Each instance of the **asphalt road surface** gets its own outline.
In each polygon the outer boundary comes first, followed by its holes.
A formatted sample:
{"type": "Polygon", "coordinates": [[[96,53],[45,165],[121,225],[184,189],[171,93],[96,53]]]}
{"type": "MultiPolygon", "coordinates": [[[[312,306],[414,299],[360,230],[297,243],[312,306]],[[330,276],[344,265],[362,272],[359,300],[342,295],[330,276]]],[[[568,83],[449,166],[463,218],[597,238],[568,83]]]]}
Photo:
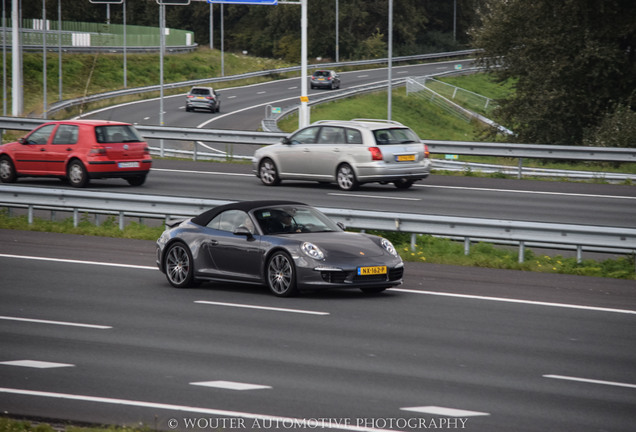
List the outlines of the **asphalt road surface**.
{"type": "Polygon", "coordinates": [[[472,431],[633,431],[636,418],[636,299],[633,281],[407,263],[404,285],[379,295],[367,296],[358,291],[337,291],[282,300],[269,294],[264,287],[207,283],[196,289],[174,290],[154,265],[154,242],[0,230],[0,410],[10,416],[28,416],[112,424],[145,425],[159,430],[200,431],[404,430],[461,429],[472,431]]]}
{"type": "MultiPolygon", "coordinates": [[[[398,190],[392,185],[382,185],[375,183],[364,185],[358,191],[346,192],[340,190],[334,185],[321,185],[316,182],[299,182],[285,181],[278,187],[266,187],[253,175],[251,164],[240,164],[162,160],[155,160],[147,181],[142,187],[130,187],[126,181],[118,179],[92,181],[88,190],[110,192],[215,199],[233,201],[259,199],[290,199],[321,207],[413,213],[443,216],[475,217],[496,219],[636,228],[636,187],[622,185],[556,182],[434,175],[406,190],[398,190]]],[[[56,179],[20,178],[16,185],[26,187],[72,188],[56,179]]]]}

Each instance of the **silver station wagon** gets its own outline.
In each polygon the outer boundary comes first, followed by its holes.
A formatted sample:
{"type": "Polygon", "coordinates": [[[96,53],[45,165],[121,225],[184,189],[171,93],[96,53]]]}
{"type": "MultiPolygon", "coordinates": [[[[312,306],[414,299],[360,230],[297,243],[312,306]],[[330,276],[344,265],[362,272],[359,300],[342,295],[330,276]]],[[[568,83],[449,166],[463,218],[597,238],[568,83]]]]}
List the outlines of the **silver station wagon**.
{"type": "Polygon", "coordinates": [[[395,121],[359,119],[348,121],[319,121],[297,131],[280,143],[260,148],[255,152],[253,160],[253,170],[265,185],[271,186],[278,185],[283,180],[306,180],[324,183],[336,183],[341,190],[353,190],[363,183],[378,182],[384,184],[393,183],[397,188],[404,189],[411,187],[414,182],[426,178],[430,174],[431,164],[427,147],[411,129],[395,121]]]}

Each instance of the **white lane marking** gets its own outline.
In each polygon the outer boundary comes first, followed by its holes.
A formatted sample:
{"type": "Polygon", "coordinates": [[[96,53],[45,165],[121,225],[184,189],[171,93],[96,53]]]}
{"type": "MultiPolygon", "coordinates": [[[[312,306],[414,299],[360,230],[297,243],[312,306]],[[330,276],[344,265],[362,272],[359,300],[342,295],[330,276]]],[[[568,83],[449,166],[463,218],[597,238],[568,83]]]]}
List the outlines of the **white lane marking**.
{"type": "MultiPolygon", "coordinates": [[[[0,393],[5,393],[17,395],[42,397],[69,400],[100,403],[148,408],[184,412],[188,412],[225,417],[233,417],[270,422],[288,427],[288,425],[299,426],[295,429],[313,429],[322,428],[344,430],[360,432],[398,432],[387,429],[379,429],[332,421],[316,419],[304,419],[234,411],[198,407],[140,401],[71,394],[8,388],[0,388],[0,393]]],[[[171,419],[170,428],[174,427],[185,426],[172,422],[178,419],[171,419]]]]}
{"type": "Polygon", "coordinates": [[[235,95],[231,95],[233,96],[228,96],[225,98],[229,99],[233,99],[238,97],[235,95]]]}
{"type": "Polygon", "coordinates": [[[112,329],[112,326],[97,325],[80,323],[69,322],[46,320],[26,318],[7,316],[0,316],[0,320],[4,320],[25,322],[43,324],[78,327],[98,329],[112,329]]]}
{"type": "MultiPolygon", "coordinates": [[[[406,289],[396,288],[390,288],[394,291],[424,295],[431,295],[473,299],[532,305],[566,308],[584,310],[628,314],[636,314],[636,311],[632,310],[587,306],[545,302],[516,299],[491,297],[461,294],[447,293],[406,289]]],[[[2,257],[71,263],[106,266],[141,269],[146,270],[158,270],[158,268],[153,266],[145,266],[87,261],[40,257],[0,254],[0,257],[2,257]]],[[[262,307],[258,306],[238,305],[227,303],[221,303],[198,301],[198,303],[205,303],[229,306],[269,310],[276,310],[290,312],[320,315],[330,315],[326,312],[317,312],[288,309],[262,307]]]]}
{"type": "Polygon", "coordinates": [[[452,186],[435,185],[415,184],[414,186],[422,188],[454,189],[473,191],[505,193],[526,194],[549,195],[581,197],[598,198],[608,198],[621,199],[636,200],[636,197],[626,196],[602,195],[593,194],[573,193],[558,192],[538,191],[515,190],[505,189],[480,188],[474,187],[452,186]]]}
{"type": "Polygon", "coordinates": [[[291,86],[293,87],[288,87],[288,90],[294,90],[300,88],[297,86],[291,86]]]}
{"type": "Polygon", "coordinates": [[[331,314],[327,312],[323,312],[304,310],[273,307],[258,306],[232,303],[216,302],[200,300],[193,303],[212,305],[232,307],[273,311],[295,313],[302,314],[317,315],[322,316],[329,315],[331,314]]]}
{"type": "Polygon", "coordinates": [[[371,195],[357,194],[335,193],[327,193],[327,195],[338,196],[352,197],[369,198],[379,199],[396,200],[420,201],[421,201],[421,198],[415,198],[399,197],[391,196],[371,195]]]}
{"type": "Polygon", "coordinates": [[[138,269],[153,270],[157,270],[157,267],[125,264],[100,262],[79,260],[66,259],[58,258],[53,258],[30,256],[26,256],[7,254],[0,254],[0,257],[33,260],[45,261],[60,262],[78,264],[84,264],[105,266],[114,267],[129,268],[138,269]]]}
{"type": "Polygon", "coordinates": [[[566,380],[587,383],[606,385],[613,386],[631,388],[636,389],[636,384],[633,384],[617,382],[591,379],[575,377],[566,376],[558,375],[553,375],[547,374],[549,375],[543,375],[544,378],[549,378],[553,379],[566,380]]]}
{"type": "Polygon", "coordinates": [[[356,78],[365,78],[370,76],[367,74],[363,74],[365,75],[357,75],[356,78]]]}
{"type": "Polygon", "coordinates": [[[240,176],[253,177],[255,174],[233,173],[215,172],[207,171],[185,170],[168,169],[156,168],[151,168],[152,171],[170,172],[175,173],[179,173],[202,174],[212,175],[233,176],[240,176]]]}
{"type": "Polygon", "coordinates": [[[516,299],[492,297],[462,294],[435,292],[396,288],[391,288],[391,290],[401,292],[425,295],[445,296],[450,297],[472,299],[491,301],[512,303],[521,304],[543,306],[566,308],[584,310],[616,313],[629,314],[636,314],[636,311],[632,310],[619,309],[599,307],[547,302],[536,301],[516,299]]]}
{"type": "Polygon", "coordinates": [[[75,365],[71,364],[60,363],[40,361],[30,360],[16,360],[12,361],[0,362],[1,365],[5,365],[14,366],[34,368],[43,369],[50,368],[71,367],[75,367],[75,365]]]}
{"type": "Polygon", "coordinates": [[[252,384],[236,382],[219,380],[217,381],[195,382],[191,382],[190,385],[210,387],[217,388],[233,390],[241,391],[248,390],[266,389],[270,389],[273,387],[269,386],[252,384]]]}
{"type": "Polygon", "coordinates": [[[400,408],[401,410],[408,411],[423,413],[448,417],[463,417],[482,416],[486,416],[490,415],[489,413],[466,410],[457,409],[434,406],[423,406],[421,407],[410,407],[400,408]]]}
{"type": "MultiPolygon", "coordinates": [[[[555,192],[541,191],[532,191],[508,189],[479,188],[475,187],[451,186],[418,184],[414,184],[414,187],[435,189],[448,189],[474,191],[503,193],[528,194],[566,196],[578,197],[597,198],[619,199],[636,200],[636,197],[626,196],[604,195],[576,193],[555,192]]],[[[182,173],[215,175],[232,176],[244,176],[251,177],[255,174],[235,173],[217,172],[173,169],[151,168],[152,171],[169,172],[182,173]]],[[[408,200],[422,200],[419,198],[387,197],[385,198],[408,200]]],[[[370,198],[375,198],[374,196],[349,194],[348,196],[370,198]]],[[[330,195],[337,195],[335,192],[330,195]]]]}

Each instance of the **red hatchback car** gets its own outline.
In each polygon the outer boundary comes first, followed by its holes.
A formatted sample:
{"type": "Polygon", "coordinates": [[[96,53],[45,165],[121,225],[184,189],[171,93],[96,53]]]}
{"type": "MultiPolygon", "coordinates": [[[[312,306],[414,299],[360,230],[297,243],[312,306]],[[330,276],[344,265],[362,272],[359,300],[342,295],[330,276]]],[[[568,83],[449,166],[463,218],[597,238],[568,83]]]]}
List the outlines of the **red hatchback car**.
{"type": "Polygon", "coordinates": [[[108,178],[125,178],[130,185],[138,186],[143,184],[151,167],[152,161],[147,144],[131,124],[117,122],[96,120],[49,121],[16,142],[0,145],[0,181],[7,183],[15,182],[18,177],[29,176],[40,176],[59,177],[67,180],[73,187],[85,187],[91,179],[108,178]]]}

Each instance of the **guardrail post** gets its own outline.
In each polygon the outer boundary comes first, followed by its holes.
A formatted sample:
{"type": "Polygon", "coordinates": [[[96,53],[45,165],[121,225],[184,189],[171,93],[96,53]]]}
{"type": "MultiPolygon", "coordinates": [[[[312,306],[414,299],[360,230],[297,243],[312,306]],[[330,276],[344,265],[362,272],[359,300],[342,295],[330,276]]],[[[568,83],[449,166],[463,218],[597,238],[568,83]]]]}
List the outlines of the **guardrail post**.
{"type": "Polygon", "coordinates": [[[76,229],[78,227],[79,221],[79,212],[77,208],[73,208],[73,225],[76,229]]]}
{"type": "Polygon", "coordinates": [[[519,257],[518,261],[519,263],[523,263],[525,259],[525,245],[524,241],[520,241],[519,244],[519,257]]]}
{"type": "Polygon", "coordinates": [[[416,233],[412,233],[411,236],[411,240],[410,245],[411,251],[415,251],[416,249],[416,238],[417,234],[416,233]]]}
{"type": "Polygon", "coordinates": [[[122,231],[124,230],[124,213],[125,212],[121,211],[119,213],[119,230],[122,231]]]}
{"type": "Polygon", "coordinates": [[[197,141],[193,141],[194,146],[193,155],[193,161],[195,161],[196,162],[198,158],[198,145],[197,141]]]}
{"type": "Polygon", "coordinates": [[[518,161],[518,179],[522,179],[522,172],[523,162],[523,158],[519,158],[518,161]]]}
{"type": "Polygon", "coordinates": [[[580,264],[582,261],[582,247],[581,245],[577,245],[576,254],[577,264],[580,264]]]}
{"type": "Polygon", "coordinates": [[[470,245],[471,241],[469,237],[465,237],[464,240],[464,255],[468,256],[470,252],[470,245]]]}
{"type": "Polygon", "coordinates": [[[29,225],[33,224],[33,215],[34,207],[33,205],[29,205],[28,208],[28,223],[29,225]]]}

